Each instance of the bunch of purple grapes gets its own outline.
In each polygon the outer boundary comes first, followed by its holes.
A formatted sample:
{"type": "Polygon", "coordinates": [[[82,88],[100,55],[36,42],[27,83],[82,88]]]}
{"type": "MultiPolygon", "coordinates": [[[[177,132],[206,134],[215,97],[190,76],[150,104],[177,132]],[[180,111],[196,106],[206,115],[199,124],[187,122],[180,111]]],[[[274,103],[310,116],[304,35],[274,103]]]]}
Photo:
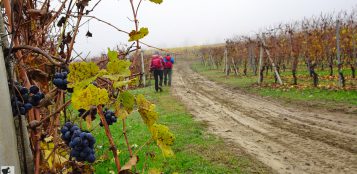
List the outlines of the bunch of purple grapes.
{"type": "Polygon", "coordinates": [[[21,84],[16,84],[15,96],[12,97],[12,106],[13,114],[16,115],[20,115],[18,114],[24,115],[34,106],[38,106],[40,102],[45,96],[44,94],[40,92],[39,88],[36,86],[31,86],[28,90],[27,88],[20,85],[21,84]]]}
{"type": "Polygon", "coordinates": [[[62,136],[61,137],[65,142],[68,146],[70,142],[74,133],[76,132],[76,134],[81,133],[77,131],[80,131],[80,129],[77,125],[70,123],[72,122],[67,122],[61,129],[62,136]]]}
{"type": "Polygon", "coordinates": [[[79,127],[75,124],[73,124],[69,122],[68,122],[62,127],[61,131],[62,135],[61,137],[65,142],[71,149],[71,153],[70,153],[73,158],[74,156],[76,160],[80,162],[86,161],[90,163],[92,163],[96,160],[95,156],[94,145],[96,141],[94,137],[91,133],[81,131],[79,127]]]}
{"type": "Polygon", "coordinates": [[[83,117],[81,118],[85,120],[87,116],[91,116],[91,120],[95,120],[97,112],[97,108],[93,107],[91,109],[87,111],[88,110],[83,109],[79,109],[78,111],[79,113],[79,117],[83,117]]]}
{"type": "Polygon", "coordinates": [[[67,78],[68,72],[66,71],[64,71],[60,73],[55,73],[53,81],[53,84],[58,88],[63,90],[67,90],[67,83],[68,85],[67,78]]]}
{"type": "MultiPolygon", "coordinates": [[[[117,122],[117,119],[114,112],[109,110],[105,109],[105,113],[104,114],[106,121],[108,125],[112,125],[113,123],[117,122]]],[[[101,120],[100,125],[102,128],[103,126],[103,124],[101,120]]]]}

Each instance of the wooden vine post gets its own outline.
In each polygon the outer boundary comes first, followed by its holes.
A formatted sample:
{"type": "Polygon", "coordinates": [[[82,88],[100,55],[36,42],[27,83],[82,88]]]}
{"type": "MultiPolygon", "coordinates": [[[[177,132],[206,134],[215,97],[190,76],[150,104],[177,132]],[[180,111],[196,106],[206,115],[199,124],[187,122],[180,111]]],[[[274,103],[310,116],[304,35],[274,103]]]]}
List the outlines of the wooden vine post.
{"type": "Polygon", "coordinates": [[[264,51],[262,43],[260,43],[259,46],[259,51],[260,49],[259,56],[259,71],[258,84],[261,84],[263,81],[263,72],[262,65],[263,61],[264,51]]]}
{"type": "Polygon", "coordinates": [[[355,73],[357,66],[357,57],[356,42],[357,37],[355,36],[357,35],[356,30],[357,25],[356,24],[353,20],[352,22],[352,32],[353,30],[352,35],[352,58],[353,60],[352,61],[353,63],[352,68],[353,66],[352,71],[352,78],[355,78],[355,73]]]}
{"type": "Polygon", "coordinates": [[[261,42],[262,42],[262,46],[264,49],[272,65],[276,76],[279,84],[282,85],[283,83],[280,76],[275,64],[270,55],[270,53],[266,46],[265,41],[265,36],[263,32],[261,42]]]}
{"type": "Polygon", "coordinates": [[[341,87],[345,87],[345,81],[342,68],[343,65],[341,59],[340,41],[340,20],[337,20],[336,23],[336,44],[337,54],[336,52],[337,56],[338,66],[339,82],[339,86],[341,87]]]}
{"type": "Polygon", "coordinates": [[[229,76],[230,70],[229,64],[228,61],[228,51],[226,47],[224,51],[225,65],[225,72],[226,76],[229,76]]]}

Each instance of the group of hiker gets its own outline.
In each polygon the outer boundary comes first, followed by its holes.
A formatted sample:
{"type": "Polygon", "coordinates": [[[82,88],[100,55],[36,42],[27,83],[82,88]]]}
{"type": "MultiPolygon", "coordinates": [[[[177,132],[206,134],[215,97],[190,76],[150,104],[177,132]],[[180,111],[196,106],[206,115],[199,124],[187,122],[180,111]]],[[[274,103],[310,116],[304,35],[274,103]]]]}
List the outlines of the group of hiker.
{"type": "Polygon", "coordinates": [[[161,56],[159,52],[155,52],[151,59],[150,71],[154,73],[153,74],[155,81],[155,88],[156,92],[160,91],[160,92],[164,91],[162,90],[163,82],[164,82],[165,87],[166,85],[171,86],[172,78],[172,72],[173,64],[175,63],[174,59],[169,53],[164,57],[161,56]]]}

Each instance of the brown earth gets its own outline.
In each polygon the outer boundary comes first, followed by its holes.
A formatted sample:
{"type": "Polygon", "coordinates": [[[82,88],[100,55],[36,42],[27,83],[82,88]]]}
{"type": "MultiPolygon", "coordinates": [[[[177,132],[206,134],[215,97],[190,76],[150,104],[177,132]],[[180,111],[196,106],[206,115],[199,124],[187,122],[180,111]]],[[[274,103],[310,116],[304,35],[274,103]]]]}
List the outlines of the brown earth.
{"type": "Polygon", "coordinates": [[[279,173],[357,173],[357,115],[325,111],[323,110],[305,109],[299,106],[287,106],[275,101],[270,101],[258,96],[247,94],[238,90],[228,89],[225,87],[208,80],[190,69],[189,62],[181,61],[175,66],[173,78],[173,92],[185,105],[197,119],[208,123],[209,130],[214,133],[239,146],[245,151],[266,165],[272,168],[273,171],[279,173]]]}

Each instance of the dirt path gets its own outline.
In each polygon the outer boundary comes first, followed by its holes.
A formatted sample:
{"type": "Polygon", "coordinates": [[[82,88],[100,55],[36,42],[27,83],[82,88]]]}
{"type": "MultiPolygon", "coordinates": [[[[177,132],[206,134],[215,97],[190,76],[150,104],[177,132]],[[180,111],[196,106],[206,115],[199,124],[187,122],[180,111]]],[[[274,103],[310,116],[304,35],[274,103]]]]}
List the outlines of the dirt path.
{"type": "Polygon", "coordinates": [[[176,66],[173,78],[173,87],[174,95],[181,99],[194,116],[198,119],[208,123],[210,131],[238,145],[247,152],[271,168],[278,173],[357,173],[357,116],[321,111],[302,110],[292,106],[288,107],[251,95],[242,93],[241,91],[227,89],[215,83],[208,80],[190,69],[188,63],[184,64],[180,61],[176,66]]]}

